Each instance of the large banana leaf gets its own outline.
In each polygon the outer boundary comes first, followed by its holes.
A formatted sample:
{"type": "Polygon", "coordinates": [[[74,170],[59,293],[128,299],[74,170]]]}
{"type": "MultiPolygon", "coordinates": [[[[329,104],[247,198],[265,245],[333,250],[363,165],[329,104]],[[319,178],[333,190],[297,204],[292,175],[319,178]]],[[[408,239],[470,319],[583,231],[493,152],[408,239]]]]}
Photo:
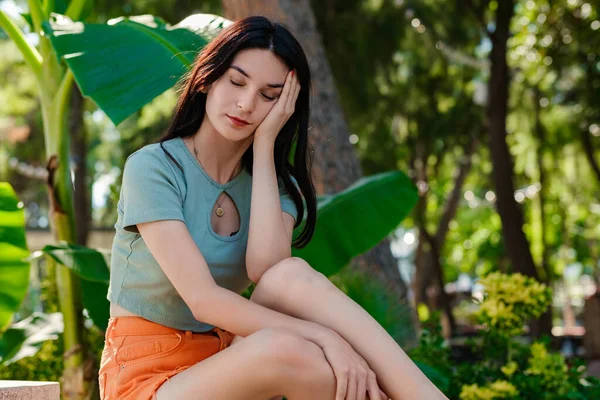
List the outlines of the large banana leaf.
{"type": "Polygon", "coordinates": [[[72,21],[63,15],[53,14],[51,20],[43,24],[44,28],[58,57],[64,58],[74,75],[75,79],[83,94],[92,98],[114,123],[118,124],[176,83],[189,68],[199,50],[209,42],[219,30],[231,22],[215,15],[205,14],[196,14],[188,17],[173,27],[160,18],[150,15],[123,17],[111,20],[106,24],[87,24],[72,21]]]}
{"type": "Polygon", "coordinates": [[[415,187],[406,175],[399,170],[363,178],[350,187],[340,193],[323,199],[319,202],[317,226],[312,240],[305,248],[293,251],[294,256],[300,257],[308,262],[317,270],[328,276],[337,273],[355,257],[365,252],[376,245],[398,226],[416,204],[418,196],[415,187]]]}
{"type": "Polygon", "coordinates": [[[26,294],[29,284],[30,264],[25,260],[30,255],[26,244],[24,211],[23,205],[17,198],[13,188],[7,182],[0,182],[0,330],[10,322],[12,316],[19,308],[26,294]]]}
{"type": "Polygon", "coordinates": [[[104,330],[106,329],[109,317],[109,310],[110,304],[106,297],[109,283],[109,270],[106,260],[105,255],[96,250],[77,245],[65,243],[61,243],[57,245],[49,245],[44,247],[43,252],[47,254],[63,266],[69,268],[81,278],[81,288],[82,302],[90,317],[96,326],[104,330]]]}
{"type": "Polygon", "coordinates": [[[56,261],[61,264],[73,270],[79,276],[83,279],[90,281],[108,283],[109,279],[109,270],[106,261],[105,256],[97,250],[83,246],[62,242],[57,245],[47,245],[41,250],[56,261]]]}

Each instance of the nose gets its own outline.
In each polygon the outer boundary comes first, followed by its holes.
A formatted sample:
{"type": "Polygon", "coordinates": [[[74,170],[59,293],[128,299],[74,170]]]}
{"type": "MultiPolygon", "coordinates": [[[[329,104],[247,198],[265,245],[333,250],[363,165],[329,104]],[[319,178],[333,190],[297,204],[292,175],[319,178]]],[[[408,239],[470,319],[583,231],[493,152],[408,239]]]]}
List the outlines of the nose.
{"type": "Polygon", "coordinates": [[[237,105],[239,109],[245,112],[251,113],[254,109],[255,105],[255,97],[251,90],[247,90],[242,93],[241,93],[239,99],[238,97],[237,105]]]}

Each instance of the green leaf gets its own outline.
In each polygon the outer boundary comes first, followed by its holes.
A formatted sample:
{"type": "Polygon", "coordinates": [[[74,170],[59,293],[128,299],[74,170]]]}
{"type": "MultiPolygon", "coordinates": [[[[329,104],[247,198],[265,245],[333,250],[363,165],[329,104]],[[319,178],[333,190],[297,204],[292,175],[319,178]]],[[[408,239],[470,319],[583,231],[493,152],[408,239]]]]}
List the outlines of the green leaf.
{"type": "Polygon", "coordinates": [[[20,14],[27,23],[31,31],[32,29],[32,32],[35,28],[34,27],[32,18],[31,13],[20,13],[20,14]]]}
{"type": "Polygon", "coordinates": [[[212,39],[216,33],[231,22],[220,17],[209,14],[196,14],[188,17],[176,25],[171,26],[158,17],[147,15],[119,18],[111,20],[106,24],[87,24],[72,21],[63,15],[53,14],[51,20],[44,23],[44,31],[49,37],[53,47],[59,57],[64,59],[73,72],[75,79],[83,94],[92,98],[116,125],[166,90],[174,86],[191,65],[198,51],[212,39]]]}
{"type": "Polygon", "coordinates": [[[109,270],[105,255],[97,250],[78,245],[70,244],[64,242],[58,245],[47,245],[41,250],[60,264],[70,269],[81,278],[81,293],[83,305],[88,312],[89,316],[97,327],[105,330],[108,324],[110,304],[107,297],[109,282],[109,270]]]}
{"type": "Polygon", "coordinates": [[[12,187],[7,182],[0,182],[0,283],[0,330],[9,323],[13,315],[19,308],[27,292],[29,284],[30,265],[26,260],[29,255],[26,243],[24,210],[22,203],[18,200],[12,187]]]}
{"type": "Polygon", "coordinates": [[[96,326],[104,331],[107,329],[108,321],[110,317],[110,303],[107,298],[108,288],[109,287],[108,283],[100,282],[95,282],[82,279],[81,282],[81,289],[83,306],[87,309],[89,316],[96,326]]]}
{"type": "Polygon", "coordinates": [[[109,269],[104,255],[98,251],[87,247],[63,242],[57,245],[47,245],[41,250],[50,256],[60,264],[70,269],[83,279],[96,282],[109,283],[109,269]]]}
{"type": "Polygon", "coordinates": [[[350,187],[338,194],[320,199],[316,229],[312,241],[303,249],[294,249],[293,255],[304,259],[317,270],[327,276],[337,273],[355,257],[367,251],[382,240],[398,226],[416,204],[418,196],[413,184],[405,174],[399,171],[395,171],[363,178],[350,187]]]}
{"type": "Polygon", "coordinates": [[[34,313],[29,317],[10,326],[0,337],[0,365],[6,365],[14,362],[26,357],[30,357],[36,354],[45,341],[57,339],[59,334],[63,332],[63,321],[61,313],[46,314],[38,313],[34,313]]]}

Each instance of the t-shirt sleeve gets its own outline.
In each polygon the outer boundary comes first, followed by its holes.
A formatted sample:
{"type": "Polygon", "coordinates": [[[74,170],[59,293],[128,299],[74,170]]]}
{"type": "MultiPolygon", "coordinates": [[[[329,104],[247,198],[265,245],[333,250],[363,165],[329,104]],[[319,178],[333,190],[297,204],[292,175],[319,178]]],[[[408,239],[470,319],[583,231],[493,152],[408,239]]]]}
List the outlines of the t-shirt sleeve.
{"type": "Polygon", "coordinates": [[[179,220],[184,221],[182,197],[173,172],[167,161],[158,154],[147,150],[141,150],[129,156],[124,167],[122,189],[123,213],[123,226],[126,231],[138,233],[137,224],[154,221],[165,220],[179,220]]]}
{"type": "MultiPolygon", "coordinates": [[[[282,179],[279,177],[278,183],[281,207],[282,211],[287,213],[293,216],[296,222],[298,218],[298,210],[293,199],[286,189],[282,179]]],[[[292,177],[292,181],[295,186],[298,187],[297,181],[292,177]]]]}

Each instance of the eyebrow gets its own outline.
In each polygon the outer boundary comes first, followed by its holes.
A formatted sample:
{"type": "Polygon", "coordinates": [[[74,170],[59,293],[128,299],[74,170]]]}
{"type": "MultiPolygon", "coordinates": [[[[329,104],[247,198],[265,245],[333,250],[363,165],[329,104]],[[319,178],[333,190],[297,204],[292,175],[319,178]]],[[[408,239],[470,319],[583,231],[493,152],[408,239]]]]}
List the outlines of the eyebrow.
{"type": "MultiPolygon", "coordinates": [[[[251,79],[249,75],[241,68],[235,65],[231,65],[233,66],[229,67],[236,70],[246,77],[250,79],[251,79]]],[[[268,87],[273,88],[281,88],[285,85],[282,83],[280,84],[267,84],[268,87]]]]}

